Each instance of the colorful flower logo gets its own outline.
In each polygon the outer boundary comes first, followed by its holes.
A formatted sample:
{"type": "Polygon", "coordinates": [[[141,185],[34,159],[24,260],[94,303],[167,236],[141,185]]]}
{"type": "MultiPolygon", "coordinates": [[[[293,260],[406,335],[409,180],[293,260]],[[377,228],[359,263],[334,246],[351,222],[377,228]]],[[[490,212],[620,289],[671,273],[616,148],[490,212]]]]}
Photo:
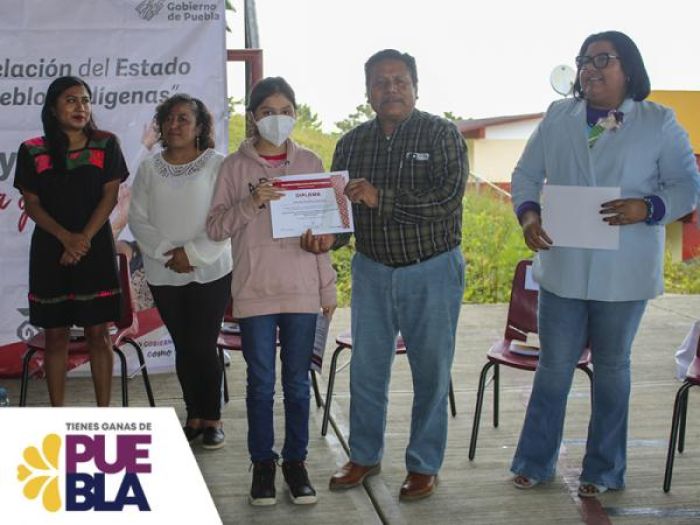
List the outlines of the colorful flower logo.
{"type": "Polygon", "coordinates": [[[25,449],[23,455],[25,463],[18,465],[17,472],[18,481],[24,482],[23,495],[29,499],[36,499],[41,493],[43,506],[47,511],[56,512],[61,508],[61,499],[59,489],[58,460],[61,447],[61,438],[56,434],[47,434],[43,440],[41,453],[35,446],[30,446],[25,449]]]}

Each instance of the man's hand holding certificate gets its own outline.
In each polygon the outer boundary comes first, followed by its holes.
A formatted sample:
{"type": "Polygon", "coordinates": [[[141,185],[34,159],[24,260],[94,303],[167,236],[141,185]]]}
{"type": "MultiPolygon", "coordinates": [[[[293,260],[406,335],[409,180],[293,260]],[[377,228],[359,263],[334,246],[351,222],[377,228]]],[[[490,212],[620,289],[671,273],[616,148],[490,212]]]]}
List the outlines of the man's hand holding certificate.
{"type": "Polygon", "coordinates": [[[287,176],[275,179],[273,187],[283,195],[280,199],[270,201],[270,208],[273,232],[273,238],[297,237],[310,229],[314,234],[347,233],[354,231],[353,219],[350,201],[343,193],[349,177],[347,171],[287,176]]]}

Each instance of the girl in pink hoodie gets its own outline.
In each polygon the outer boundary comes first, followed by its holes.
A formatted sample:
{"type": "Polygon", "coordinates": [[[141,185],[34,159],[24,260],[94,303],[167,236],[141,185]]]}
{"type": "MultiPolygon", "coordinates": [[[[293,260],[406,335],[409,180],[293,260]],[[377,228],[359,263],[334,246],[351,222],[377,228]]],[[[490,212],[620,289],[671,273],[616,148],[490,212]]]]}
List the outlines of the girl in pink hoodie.
{"type": "Polygon", "coordinates": [[[307,453],[310,394],[309,371],[313,349],[317,314],[321,309],[326,317],[331,317],[336,305],[335,274],[327,253],[316,255],[301,249],[300,240],[295,238],[273,239],[269,203],[282,195],[273,186],[273,179],[291,175],[324,172],[321,160],[312,152],[294,143],[289,137],[294,125],[296,102],[293,90],[282,77],[272,77],[261,80],[252,90],[247,110],[256,127],[255,135],[243,142],[238,150],[223,161],[207,224],[208,235],[215,240],[231,238],[234,270],[232,286],[233,312],[241,327],[242,349],[247,365],[247,390],[248,446],[253,466],[253,478],[249,501],[254,505],[271,505],[275,503],[275,473],[278,456],[274,449],[273,410],[277,332],[280,340],[285,413],[285,437],[282,452],[282,470],[294,504],[316,503],[316,493],[308,478],[304,463],[307,453]]]}

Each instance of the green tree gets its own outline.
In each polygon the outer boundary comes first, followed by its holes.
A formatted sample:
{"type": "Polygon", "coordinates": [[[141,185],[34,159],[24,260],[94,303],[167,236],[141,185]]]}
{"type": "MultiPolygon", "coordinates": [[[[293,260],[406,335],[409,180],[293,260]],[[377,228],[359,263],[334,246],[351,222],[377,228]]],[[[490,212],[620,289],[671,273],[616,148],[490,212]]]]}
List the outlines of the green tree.
{"type": "MultiPolygon", "coordinates": [[[[227,11],[236,12],[236,9],[235,9],[231,0],[226,0],[225,3],[225,10],[227,11]]],[[[228,32],[232,32],[231,28],[229,26],[227,22],[226,27],[226,31],[228,32]]]]}
{"type": "Polygon", "coordinates": [[[465,119],[463,117],[457,116],[452,112],[448,111],[443,113],[443,117],[446,119],[456,123],[457,122],[465,119]]]}
{"type": "MultiPolygon", "coordinates": [[[[240,105],[244,106],[245,102],[244,99],[237,99],[234,97],[228,97],[228,110],[229,116],[231,116],[236,113],[236,107],[240,105]]],[[[245,112],[245,107],[244,110],[245,112]]]]}
{"type": "Polygon", "coordinates": [[[347,118],[339,122],[335,122],[335,125],[343,134],[360,124],[373,118],[374,116],[374,112],[369,103],[365,103],[357,106],[356,105],[355,112],[350,114],[347,118]]]}
{"type": "Polygon", "coordinates": [[[321,131],[322,123],[318,117],[317,113],[313,112],[309,105],[305,104],[299,104],[295,111],[296,115],[296,124],[300,127],[316,131],[321,131]]]}
{"type": "Polygon", "coordinates": [[[236,151],[241,143],[245,138],[245,116],[235,113],[230,115],[229,122],[229,134],[228,153],[232,153],[236,151]]]}

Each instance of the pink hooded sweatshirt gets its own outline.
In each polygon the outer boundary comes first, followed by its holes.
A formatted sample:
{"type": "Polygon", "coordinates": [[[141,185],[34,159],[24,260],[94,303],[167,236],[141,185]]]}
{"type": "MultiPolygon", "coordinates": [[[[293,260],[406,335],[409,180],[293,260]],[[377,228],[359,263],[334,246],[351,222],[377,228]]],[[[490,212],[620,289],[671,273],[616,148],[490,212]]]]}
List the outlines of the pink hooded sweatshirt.
{"type": "Polygon", "coordinates": [[[322,306],[336,305],[336,275],[331,265],[329,254],[314,255],[301,249],[299,238],[273,239],[269,204],[262,208],[255,205],[251,193],[253,188],[262,181],[287,175],[318,173],[325,171],[318,155],[287,140],[287,164],[276,168],[259,156],[253,145],[253,139],[248,139],[242,143],[237,151],[226,158],[221,167],[206,226],[208,234],[213,240],[231,239],[233,262],[232,294],[233,298],[233,316],[239,318],[280,313],[318,313],[322,306]]]}

